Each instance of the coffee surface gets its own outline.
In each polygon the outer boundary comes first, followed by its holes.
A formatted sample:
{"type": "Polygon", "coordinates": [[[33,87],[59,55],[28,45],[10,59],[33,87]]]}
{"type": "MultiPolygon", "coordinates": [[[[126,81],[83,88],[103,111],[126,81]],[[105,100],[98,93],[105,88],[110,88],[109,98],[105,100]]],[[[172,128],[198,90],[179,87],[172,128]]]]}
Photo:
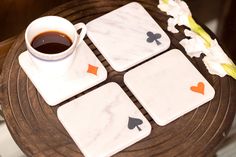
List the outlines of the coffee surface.
{"type": "Polygon", "coordinates": [[[60,32],[52,31],[48,31],[50,32],[45,32],[38,35],[34,38],[31,44],[32,47],[38,51],[45,54],[56,54],[62,52],[66,50],[72,45],[72,41],[67,35],[60,32]]]}

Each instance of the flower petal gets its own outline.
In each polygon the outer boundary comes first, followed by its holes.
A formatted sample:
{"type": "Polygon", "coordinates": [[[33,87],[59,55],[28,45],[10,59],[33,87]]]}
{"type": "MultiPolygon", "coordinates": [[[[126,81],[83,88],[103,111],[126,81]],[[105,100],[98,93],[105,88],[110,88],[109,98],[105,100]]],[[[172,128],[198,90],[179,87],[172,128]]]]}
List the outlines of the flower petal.
{"type": "Polygon", "coordinates": [[[210,74],[217,75],[221,77],[223,77],[227,75],[227,74],[224,69],[221,65],[222,64],[220,64],[210,57],[209,56],[205,56],[203,59],[203,61],[210,74]]]}
{"type": "Polygon", "coordinates": [[[186,29],[184,32],[187,37],[190,37],[190,39],[183,39],[180,43],[184,48],[187,53],[190,57],[200,57],[201,53],[208,54],[208,50],[205,46],[204,44],[204,40],[195,33],[186,29]]]}

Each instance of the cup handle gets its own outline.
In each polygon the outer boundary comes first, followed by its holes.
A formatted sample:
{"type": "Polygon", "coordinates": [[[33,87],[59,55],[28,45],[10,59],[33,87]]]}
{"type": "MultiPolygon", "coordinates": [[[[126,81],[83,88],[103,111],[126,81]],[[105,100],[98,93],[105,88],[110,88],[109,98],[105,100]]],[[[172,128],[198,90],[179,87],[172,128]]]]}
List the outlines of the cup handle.
{"type": "Polygon", "coordinates": [[[83,23],[79,23],[75,25],[74,25],[77,31],[80,29],[82,29],[80,34],[79,35],[78,45],[82,42],[87,32],[87,28],[85,24],[83,23]]]}

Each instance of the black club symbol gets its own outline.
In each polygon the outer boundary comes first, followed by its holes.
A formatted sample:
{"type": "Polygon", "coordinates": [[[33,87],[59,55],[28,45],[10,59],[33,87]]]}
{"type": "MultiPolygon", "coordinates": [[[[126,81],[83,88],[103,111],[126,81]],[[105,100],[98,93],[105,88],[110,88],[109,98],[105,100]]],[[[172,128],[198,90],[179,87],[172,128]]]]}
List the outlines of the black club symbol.
{"type": "Polygon", "coordinates": [[[161,43],[158,39],[162,38],[161,37],[161,34],[158,33],[154,34],[154,33],[149,31],[148,33],[147,31],[147,37],[148,35],[147,42],[149,43],[153,43],[155,41],[157,45],[160,45],[161,43]]]}

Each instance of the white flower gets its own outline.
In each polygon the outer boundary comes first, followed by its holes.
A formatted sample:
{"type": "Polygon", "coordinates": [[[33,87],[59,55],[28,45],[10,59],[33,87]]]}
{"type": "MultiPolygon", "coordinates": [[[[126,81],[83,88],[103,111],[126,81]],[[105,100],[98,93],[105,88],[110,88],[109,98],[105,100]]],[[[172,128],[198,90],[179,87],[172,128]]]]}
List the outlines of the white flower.
{"type": "Polygon", "coordinates": [[[236,79],[236,66],[233,62],[225,53],[221,47],[216,40],[212,40],[208,33],[199,25],[195,21],[192,17],[191,12],[187,5],[184,1],[180,0],[159,0],[158,8],[166,13],[171,16],[168,20],[168,25],[167,30],[173,33],[179,33],[175,26],[178,25],[183,25],[189,27],[191,31],[186,29],[184,32],[187,38],[183,39],[180,43],[184,48],[187,53],[190,57],[200,57],[201,53],[204,53],[206,56],[202,59],[207,68],[209,73],[217,75],[223,77],[228,74],[229,75],[236,79]]]}
{"type": "Polygon", "coordinates": [[[169,15],[173,17],[168,20],[168,26],[169,26],[168,30],[174,33],[178,33],[179,31],[174,27],[177,25],[184,25],[189,27],[189,22],[188,17],[191,16],[191,12],[189,8],[185,2],[180,0],[169,0],[168,3],[166,3],[161,0],[159,0],[159,3],[158,8],[163,11],[167,13],[167,15],[169,15]]]}
{"type": "Polygon", "coordinates": [[[228,74],[225,70],[222,64],[233,65],[235,64],[232,61],[225,53],[218,43],[217,40],[212,40],[211,42],[211,46],[208,48],[205,47],[204,41],[200,36],[193,32],[188,30],[184,30],[185,34],[188,37],[190,37],[190,39],[183,39],[180,43],[185,49],[185,50],[190,57],[200,57],[201,53],[203,53],[206,55],[203,59],[203,61],[208,70],[210,74],[213,74],[223,77],[228,74]]]}
{"type": "Polygon", "coordinates": [[[211,47],[207,50],[209,50],[209,52],[203,59],[203,61],[207,68],[209,72],[209,73],[219,75],[217,76],[224,77],[226,74],[227,76],[227,73],[222,65],[223,64],[234,65],[233,61],[228,57],[218,43],[217,40],[213,40],[211,44],[211,47]]]}
{"type": "Polygon", "coordinates": [[[187,53],[190,57],[200,57],[201,53],[203,53],[207,55],[208,54],[208,50],[205,46],[204,41],[200,36],[193,32],[189,30],[185,29],[184,33],[185,33],[186,36],[190,38],[191,39],[188,39],[186,38],[181,41],[180,42],[180,43],[184,48],[187,53]]]}

